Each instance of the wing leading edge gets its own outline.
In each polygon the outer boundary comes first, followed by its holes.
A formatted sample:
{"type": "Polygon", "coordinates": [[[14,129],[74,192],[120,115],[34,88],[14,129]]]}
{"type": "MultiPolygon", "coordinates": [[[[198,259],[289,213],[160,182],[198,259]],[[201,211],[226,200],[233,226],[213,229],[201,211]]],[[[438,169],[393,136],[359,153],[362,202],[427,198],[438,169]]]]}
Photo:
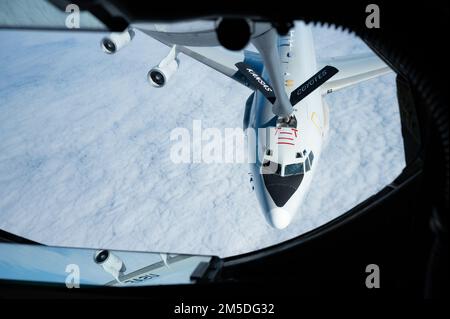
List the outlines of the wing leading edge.
{"type": "Polygon", "coordinates": [[[379,57],[372,53],[365,53],[356,55],[341,57],[337,57],[324,60],[318,62],[318,68],[322,67],[326,65],[331,65],[339,69],[339,73],[337,74],[331,79],[322,85],[322,94],[330,93],[373,78],[382,75],[386,74],[392,71],[379,57]]]}
{"type": "MultiPolygon", "coordinates": [[[[261,74],[263,66],[263,62],[259,53],[250,51],[233,52],[225,49],[220,46],[212,29],[193,30],[184,33],[172,32],[165,30],[142,28],[133,24],[133,27],[143,32],[166,45],[170,47],[176,45],[177,51],[181,52],[223,74],[254,90],[258,89],[245,76],[235,65],[242,63],[250,67],[258,73],[261,74]]],[[[380,58],[373,53],[366,53],[362,54],[339,57],[334,57],[318,61],[318,70],[328,65],[335,67],[340,72],[331,79],[321,85],[322,94],[330,93],[388,73],[392,71],[380,58]]]]}

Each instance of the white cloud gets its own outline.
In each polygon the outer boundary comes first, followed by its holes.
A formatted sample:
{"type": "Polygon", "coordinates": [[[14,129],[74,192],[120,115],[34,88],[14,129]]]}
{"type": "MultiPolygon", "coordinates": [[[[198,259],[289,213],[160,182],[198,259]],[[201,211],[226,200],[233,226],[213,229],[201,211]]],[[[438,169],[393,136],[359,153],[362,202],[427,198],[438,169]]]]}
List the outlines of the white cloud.
{"type": "MultiPolygon", "coordinates": [[[[139,33],[130,45],[115,55],[105,55],[99,47],[101,34],[44,33],[0,31],[0,40],[4,49],[0,52],[0,94],[2,101],[0,116],[0,228],[51,245],[210,254],[227,256],[262,248],[294,237],[337,217],[393,180],[404,166],[404,159],[394,75],[388,75],[327,96],[330,107],[330,138],[319,162],[319,168],[300,214],[286,230],[281,231],[270,228],[259,210],[254,193],[249,192],[247,164],[173,164],[170,160],[170,131],[176,127],[190,127],[193,119],[201,119],[205,127],[241,127],[245,100],[251,92],[228,78],[183,55],[179,70],[165,88],[153,89],[146,81],[146,72],[167,54],[167,48],[139,33]]],[[[318,56],[358,53],[369,50],[361,41],[343,32],[314,28],[318,56]]]]}

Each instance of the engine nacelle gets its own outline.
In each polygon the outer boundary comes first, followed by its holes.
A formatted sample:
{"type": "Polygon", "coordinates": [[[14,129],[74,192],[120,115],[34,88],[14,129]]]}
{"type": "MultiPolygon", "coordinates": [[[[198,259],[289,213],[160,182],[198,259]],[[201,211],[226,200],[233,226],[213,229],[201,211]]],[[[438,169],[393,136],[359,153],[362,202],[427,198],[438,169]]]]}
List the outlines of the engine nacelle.
{"type": "Polygon", "coordinates": [[[110,273],[113,277],[119,281],[119,277],[126,271],[126,267],[123,261],[115,254],[108,250],[99,250],[94,253],[94,262],[102,267],[106,272],[110,273]]]}
{"type": "Polygon", "coordinates": [[[178,59],[174,58],[169,60],[164,59],[159,65],[151,69],[148,73],[148,79],[151,85],[155,87],[160,88],[164,86],[167,82],[174,74],[177,70],[179,65],[178,59]]]}
{"type": "Polygon", "coordinates": [[[114,54],[130,42],[133,38],[135,34],[133,30],[130,28],[122,32],[114,32],[112,33],[108,36],[102,39],[101,44],[102,49],[107,53],[110,54],[114,54]]]}

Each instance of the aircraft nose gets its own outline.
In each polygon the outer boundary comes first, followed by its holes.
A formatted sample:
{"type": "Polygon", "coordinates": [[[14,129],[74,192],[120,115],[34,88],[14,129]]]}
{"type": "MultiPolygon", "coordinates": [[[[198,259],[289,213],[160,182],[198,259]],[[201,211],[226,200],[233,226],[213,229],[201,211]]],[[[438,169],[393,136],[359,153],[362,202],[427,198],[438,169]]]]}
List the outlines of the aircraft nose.
{"type": "Polygon", "coordinates": [[[277,207],[270,210],[269,219],[270,224],[274,227],[278,229],[283,229],[287,227],[290,224],[291,220],[290,214],[287,211],[277,207]]]}
{"type": "Polygon", "coordinates": [[[292,175],[283,177],[276,174],[263,174],[263,178],[265,186],[273,201],[278,207],[282,207],[288,202],[292,195],[296,192],[300,185],[303,179],[303,174],[292,175]]]}

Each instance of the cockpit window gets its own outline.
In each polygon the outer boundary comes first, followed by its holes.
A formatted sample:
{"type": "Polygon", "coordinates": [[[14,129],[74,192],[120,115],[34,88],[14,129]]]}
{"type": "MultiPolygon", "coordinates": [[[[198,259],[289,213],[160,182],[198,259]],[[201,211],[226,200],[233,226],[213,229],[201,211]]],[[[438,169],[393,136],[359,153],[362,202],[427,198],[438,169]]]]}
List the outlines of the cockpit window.
{"type": "Polygon", "coordinates": [[[304,170],[303,163],[298,163],[294,164],[286,165],[285,170],[285,176],[296,175],[305,173],[304,172],[304,170]]]}
{"type": "Polygon", "coordinates": [[[310,164],[309,159],[308,157],[305,161],[305,169],[307,173],[310,169],[310,164]]]}
{"type": "Polygon", "coordinates": [[[313,161],[314,157],[312,150],[309,155],[309,159],[311,167],[313,165],[313,161]]]}

